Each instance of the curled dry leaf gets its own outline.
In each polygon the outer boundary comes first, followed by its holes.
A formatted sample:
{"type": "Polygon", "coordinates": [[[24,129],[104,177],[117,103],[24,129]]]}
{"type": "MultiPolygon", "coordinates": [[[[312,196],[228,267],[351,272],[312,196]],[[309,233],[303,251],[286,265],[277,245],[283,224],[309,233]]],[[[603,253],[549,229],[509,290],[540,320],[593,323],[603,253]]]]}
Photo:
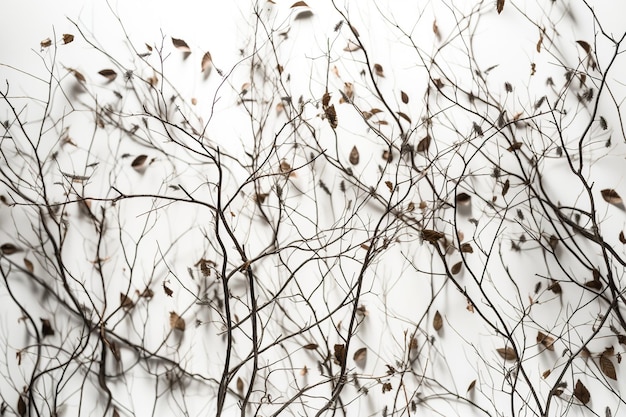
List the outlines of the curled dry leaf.
{"type": "Polygon", "coordinates": [[[384,77],[384,71],[382,65],[376,63],[375,65],[374,63],[374,72],[380,77],[384,77]]]}
{"type": "Polygon", "coordinates": [[[291,7],[291,8],[300,7],[308,7],[308,4],[303,1],[296,1],[291,7]]]}
{"type": "Polygon", "coordinates": [[[131,166],[133,168],[137,171],[141,171],[144,167],[145,162],[146,164],[147,159],[147,155],[143,154],[138,156],[132,161],[131,166]]]}
{"type": "Polygon", "coordinates": [[[601,354],[599,361],[600,368],[605,375],[609,378],[614,379],[612,380],[617,380],[616,370],[614,365],[609,357],[610,355],[605,352],[601,354]]]}
{"type": "Polygon", "coordinates": [[[467,389],[467,392],[470,392],[474,390],[475,386],[477,380],[476,379],[472,381],[469,385],[467,389]]]}
{"type": "Polygon", "coordinates": [[[496,349],[498,353],[503,359],[511,361],[514,361],[518,359],[514,349],[511,347],[508,347],[504,348],[500,348],[496,349]]]}
{"type": "Polygon", "coordinates": [[[505,0],[497,0],[496,7],[497,5],[497,11],[499,15],[503,10],[504,4],[505,4],[505,0]]]}
{"type": "Polygon", "coordinates": [[[24,257],[23,263],[24,261],[25,268],[26,268],[28,272],[33,273],[34,271],[34,264],[29,259],[25,258],[24,257]]]}
{"type": "Polygon", "coordinates": [[[401,91],[401,99],[404,104],[408,104],[409,102],[409,96],[403,91],[401,91]]]}
{"type": "Polygon", "coordinates": [[[463,264],[462,262],[458,262],[452,266],[450,270],[450,272],[454,275],[458,274],[461,271],[463,264]]]}
{"type": "Polygon", "coordinates": [[[125,294],[120,292],[120,305],[123,309],[128,310],[133,308],[134,307],[134,303],[131,298],[130,298],[125,294]]]}
{"type": "Polygon", "coordinates": [[[469,205],[471,202],[471,197],[469,194],[462,192],[463,193],[458,193],[456,197],[456,204],[461,205],[469,205]]]}
{"type": "Polygon", "coordinates": [[[336,363],[342,366],[345,364],[346,360],[347,353],[344,344],[335,344],[334,347],[334,356],[336,363]]]}
{"type": "Polygon", "coordinates": [[[52,44],[52,42],[50,38],[43,39],[40,43],[41,48],[46,48],[51,46],[52,44]]]}
{"type": "Polygon", "coordinates": [[[191,53],[191,50],[187,43],[184,40],[175,38],[171,38],[173,44],[175,47],[183,52],[187,53],[191,53]]]}
{"type": "Polygon", "coordinates": [[[445,234],[434,230],[424,229],[422,231],[422,236],[423,240],[427,241],[434,244],[435,243],[440,239],[444,238],[445,234]]]}
{"type": "Polygon", "coordinates": [[[203,55],[201,63],[201,71],[204,72],[208,70],[212,67],[212,59],[211,55],[208,51],[203,55]]]}
{"type": "Polygon", "coordinates": [[[417,146],[417,152],[424,152],[428,151],[429,148],[431,143],[431,139],[430,135],[425,135],[427,136],[422,139],[421,139],[417,146]]]}
{"type": "Polygon", "coordinates": [[[65,44],[71,43],[74,39],[74,35],[70,34],[62,34],[63,42],[65,44]]]}
{"type": "Polygon", "coordinates": [[[354,353],[353,358],[354,361],[359,368],[364,368],[366,363],[367,357],[367,349],[368,348],[364,347],[359,349],[354,353]]]}
{"type": "Polygon", "coordinates": [[[52,336],[56,333],[55,332],[49,320],[47,319],[40,318],[40,320],[42,324],[42,328],[41,332],[44,337],[48,336],[52,336]]]}
{"type": "Polygon", "coordinates": [[[438,310],[437,312],[436,310],[433,320],[433,328],[437,331],[441,330],[441,329],[443,326],[443,320],[441,315],[438,310]]]}
{"type": "Polygon", "coordinates": [[[622,244],[626,244],[626,236],[625,236],[623,231],[620,231],[619,236],[619,240],[622,244]]]}
{"type": "Polygon", "coordinates": [[[243,393],[244,387],[244,383],[241,377],[238,377],[236,382],[236,386],[237,390],[239,393],[243,393]]]}
{"type": "Polygon", "coordinates": [[[172,297],[173,295],[173,291],[167,286],[165,282],[162,285],[165,293],[168,297],[172,297]]]}
{"type": "Polygon", "coordinates": [[[179,316],[176,312],[172,311],[171,313],[170,311],[170,327],[173,329],[183,331],[185,330],[185,322],[183,318],[179,316]]]}
{"type": "Polygon", "coordinates": [[[412,123],[412,121],[411,119],[406,113],[398,111],[397,114],[402,118],[407,121],[407,122],[412,123]]]}
{"type": "Polygon", "coordinates": [[[104,69],[100,71],[97,73],[104,77],[109,81],[111,81],[115,80],[118,74],[117,73],[117,72],[111,69],[104,69]]]}
{"type": "Polygon", "coordinates": [[[10,255],[21,251],[22,250],[15,245],[11,243],[6,243],[0,246],[0,251],[5,255],[10,255]]]}
{"type": "Polygon", "coordinates": [[[590,400],[590,393],[583,383],[578,379],[575,386],[574,391],[574,396],[583,404],[587,404],[590,400]]]}
{"type": "Polygon", "coordinates": [[[585,41],[581,40],[577,40],[576,42],[584,49],[587,54],[590,54],[591,52],[591,47],[589,43],[585,41]]]}
{"type": "Polygon", "coordinates": [[[21,416],[19,417],[23,417],[26,415],[27,409],[25,400],[23,395],[19,395],[18,399],[17,408],[18,414],[21,416]]]}
{"type": "Polygon", "coordinates": [[[552,337],[543,333],[539,331],[536,339],[538,343],[542,344],[545,348],[551,351],[554,351],[554,345],[555,339],[552,337]]]}
{"type": "Polygon", "coordinates": [[[353,41],[351,40],[349,40],[347,45],[343,50],[347,52],[353,52],[358,50],[361,49],[361,46],[353,41]]]}
{"type": "Polygon", "coordinates": [[[311,343],[304,345],[303,348],[309,350],[314,350],[318,348],[318,344],[314,343],[311,343]]]}
{"type": "Polygon", "coordinates": [[[356,146],[353,146],[353,147],[349,155],[349,160],[352,165],[358,165],[360,160],[360,155],[358,150],[356,146]]]}
{"type": "Polygon", "coordinates": [[[331,127],[331,128],[336,129],[338,125],[338,120],[334,104],[329,106],[325,109],[325,114],[328,120],[331,127]]]}
{"type": "Polygon", "coordinates": [[[614,205],[618,205],[623,204],[623,201],[620,195],[613,189],[603,189],[602,191],[601,189],[601,194],[604,200],[609,203],[614,205]]]}
{"type": "Polygon", "coordinates": [[[472,245],[469,243],[463,243],[460,248],[461,252],[466,253],[473,253],[474,251],[472,245]]]}

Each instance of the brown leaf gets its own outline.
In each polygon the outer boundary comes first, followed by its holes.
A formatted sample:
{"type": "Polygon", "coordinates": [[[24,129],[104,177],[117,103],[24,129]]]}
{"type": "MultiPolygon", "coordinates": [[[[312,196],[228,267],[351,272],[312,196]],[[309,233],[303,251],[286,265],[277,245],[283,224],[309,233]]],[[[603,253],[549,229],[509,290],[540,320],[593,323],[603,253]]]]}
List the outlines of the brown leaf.
{"type": "Polygon", "coordinates": [[[123,309],[128,310],[133,308],[134,307],[134,303],[131,298],[130,298],[125,294],[120,292],[120,305],[123,309]]]}
{"type": "Polygon", "coordinates": [[[551,285],[547,288],[551,291],[556,294],[560,294],[562,291],[561,287],[558,281],[553,281],[551,285]]]}
{"type": "Polygon", "coordinates": [[[425,152],[429,149],[431,141],[431,139],[430,135],[426,135],[423,139],[421,139],[417,146],[417,152],[425,152]]]}
{"type": "Polygon", "coordinates": [[[86,81],[86,79],[82,73],[74,69],[69,69],[69,71],[73,74],[77,81],[78,81],[81,83],[85,83],[86,81]]]}
{"type": "Polygon", "coordinates": [[[143,154],[138,156],[132,161],[131,166],[133,168],[138,171],[141,171],[143,168],[143,166],[147,160],[147,155],[143,154]]]}
{"type": "Polygon", "coordinates": [[[367,357],[367,349],[368,348],[364,347],[359,349],[354,353],[353,358],[354,361],[359,368],[364,368],[366,363],[367,357]]]}
{"type": "Polygon", "coordinates": [[[68,44],[72,42],[74,39],[74,35],[70,34],[64,34],[62,35],[63,39],[63,42],[64,44],[68,44]]]}
{"type": "Polygon", "coordinates": [[[626,244],[626,238],[623,231],[620,231],[619,236],[619,240],[622,244],[626,244]]]}
{"type": "Polygon", "coordinates": [[[612,362],[607,354],[603,353],[600,357],[599,361],[600,365],[600,368],[605,375],[609,378],[614,379],[612,380],[617,380],[616,371],[614,364],[612,362]]]}
{"type": "Polygon", "coordinates": [[[338,125],[338,120],[335,109],[334,104],[329,106],[325,109],[325,114],[328,120],[331,127],[331,128],[336,129],[338,125]]]}
{"type": "Polygon", "coordinates": [[[603,189],[602,191],[601,189],[601,194],[604,200],[609,203],[615,205],[619,205],[623,203],[623,201],[620,195],[613,189],[603,189]]]}
{"type": "Polygon", "coordinates": [[[360,155],[358,150],[356,146],[353,146],[353,147],[349,155],[349,160],[352,165],[358,165],[360,160],[360,155]]]}
{"type": "Polygon", "coordinates": [[[510,147],[506,149],[510,152],[514,152],[513,151],[521,149],[523,142],[513,142],[510,147]]]}
{"type": "Polygon", "coordinates": [[[514,361],[518,359],[514,349],[511,347],[508,347],[504,348],[500,348],[496,349],[498,353],[503,359],[507,360],[514,361]]]}
{"type": "Polygon", "coordinates": [[[172,311],[170,313],[170,327],[173,329],[183,331],[185,330],[185,323],[184,319],[179,316],[176,312],[172,311]]]}
{"type": "Polygon", "coordinates": [[[318,344],[314,343],[310,343],[308,344],[303,346],[304,349],[310,350],[314,350],[318,348],[318,344]]]}
{"type": "Polygon", "coordinates": [[[441,315],[438,310],[437,312],[436,310],[433,320],[433,328],[437,331],[439,331],[443,326],[443,320],[441,315]]]}
{"type": "Polygon", "coordinates": [[[555,339],[552,337],[545,334],[538,330],[538,334],[536,339],[538,343],[542,344],[545,348],[551,351],[554,351],[554,345],[555,339]]]}
{"type": "Polygon", "coordinates": [[[456,197],[456,204],[461,205],[469,205],[471,202],[471,197],[469,194],[462,192],[460,193],[458,193],[456,197]]]}
{"type": "Polygon", "coordinates": [[[536,49],[539,54],[541,51],[541,47],[543,40],[543,30],[542,32],[541,30],[539,39],[536,45],[536,49]]]}
{"type": "Polygon", "coordinates": [[[496,7],[497,5],[497,11],[499,15],[503,10],[504,4],[505,4],[505,0],[497,0],[496,7]]]}
{"type": "Polygon", "coordinates": [[[401,99],[404,104],[408,104],[409,100],[409,96],[403,91],[401,91],[401,99]]]}
{"type": "Polygon", "coordinates": [[[384,71],[382,65],[378,64],[374,64],[374,72],[380,77],[384,77],[384,71]]]}
{"type": "Polygon", "coordinates": [[[244,383],[241,377],[238,377],[236,382],[236,386],[237,390],[239,393],[243,393],[244,387],[244,383]]]}
{"type": "Polygon", "coordinates": [[[41,48],[46,48],[50,46],[51,46],[52,42],[50,38],[43,39],[40,43],[41,48]]]}
{"type": "Polygon", "coordinates": [[[463,264],[462,262],[458,262],[452,266],[450,272],[454,275],[458,274],[461,271],[463,264]]]}
{"type": "Polygon", "coordinates": [[[172,37],[171,39],[174,46],[178,49],[185,53],[191,53],[191,50],[187,43],[184,40],[175,38],[172,37]]]}
{"type": "Polygon", "coordinates": [[[472,381],[469,385],[467,389],[467,392],[470,392],[474,390],[474,389],[477,381],[476,379],[472,381]]]}
{"type": "Polygon", "coordinates": [[[117,73],[117,72],[111,69],[104,69],[100,71],[97,73],[104,77],[108,80],[111,81],[115,80],[118,74],[117,73]]]}
{"type": "Polygon", "coordinates": [[[22,417],[23,417],[26,415],[27,409],[26,404],[22,395],[19,395],[18,400],[17,406],[18,414],[22,417]]]}
{"type": "Polygon", "coordinates": [[[330,101],[331,96],[329,92],[327,91],[326,91],[323,96],[322,99],[322,107],[325,108],[327,107],[330,101]]]}
{"type": "Polygon", "coordinates": [[[389,181],[385,181],[385,184],[388,188],[390,192],[393,192],[393,183],[389,181]]]}
{"type": "Polygon", "coordinates": [[[503,197],[506,195],[510,187],[510,181],[507,179],[504,184],[503,186],[502,193],[501,193],[503,197]]]}
{"type": "Polygon", "coordinates": [[[173,291],[167,286],[165,282],[162,285],[165,293],[168,297],[172,297],[173,293],[173,291]]]}
{"type": "Polygon", "coordinates": [[[422,236],[423,240],[427,241],[434,244],[435,243],[440,239],[444,238],[445,234],[434,230],[424,229],[422,231],[422,236]]]}
{"type": "Polygon", "coordinates": [[[577,40],[576,42],[584,49],[587,54],[590,54],[591,52],[591,47],[589,43],[585,41],[581,40],[577,40]]]}
{"type": "Polygon", "coordinates": [[[34,271],[34,266],[32,262],[29,259],[25,258],[24,258],[23,263],[24,261],[25,268],[26,268],[28,272],[33,273],[34,271]]]}
{"type": "Polygon", "coordinates": [[[343,367],[345,363],[347,354],[344,344],[335,344],[334,347],[334,355],[336,363],[343,367]]]}
{"type": "Polygon", "coordinates": [[[461,243],[460,251],[464,253],[473,253],[474,251],[472,245],[469,243],[463,243],[462,245],[461,243]]]}
{"type": "Polygon", "coordinates": [[[42,324],[42,334],[44,337],[47,336],[52,336],[56,333],[55,332],[49,320],[47,319],[40,318],[40,320],[42,324]]]}
{"type": "Polygon", "coordinates": [[[298,1],[292,5],[291,8],[300,7],[309,7],[308,4],[303,1],[298,1]]]}
{"type": "Polygon", "coordinates": [[[204,72],[208,70],[212,67],[212,59],[211,55],[208,51],[203,55],[201,63],[201,71],[204,72]]]}
{"type": "Polygon", "coordinates": [[[434,34],[437,39],[437,40],[441,41],[441,39],[442,37],[437,24],[436,20],[434,20],[433,22],[432,29],[434,34]]]}
{"type": "Polygon", "coordinates": [[[542,374],[542,378],[546,379],[551,373],[551,370],[549,369],[545,371],[542,374]]]}
{"type": "Polygon", "coordinates": [[[578,379],[575,386],[574,391],[574,396],[583,404],[587,404],[590,400],[590,393],[587,388],[583,385],[581,381],[578,379]]]}
{"type": "Polygon", "coordinates": [[[21,251],[21,249],[11,243],[6,243],[0,246],[0,251],[5,255],[10,255],[21,251]]]}
{"type": "Polygon", "coordinates": [[[397,114],[402,118],[406,120],[407,122],[412,123],[412,121],[408,115],[402,112],[398,111],[397,114]]]}
{"type": "Polygon", "coordinates": [[[603,285],[601,281],[596,279],[593,279],[593,280],[585,282],[584,285],[586,287],[591,289],[598,290],[598,291],[602,289],[603,285]]]}

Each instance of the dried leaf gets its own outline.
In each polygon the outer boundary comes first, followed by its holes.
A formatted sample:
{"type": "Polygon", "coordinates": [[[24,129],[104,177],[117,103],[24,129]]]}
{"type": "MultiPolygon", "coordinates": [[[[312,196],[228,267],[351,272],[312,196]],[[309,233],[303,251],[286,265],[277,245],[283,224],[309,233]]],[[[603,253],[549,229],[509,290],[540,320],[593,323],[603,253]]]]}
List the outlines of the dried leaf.
{"type": "Polygon", "coordinates": [[[50,336],[54,336],[55,332],[49,320],[47,319],[40,318],[40,320],[42,324],[42,330],[41,330],[43,337],[50,336]]]}
{"type": "Polygon", "coordinates": [[[574,396],[583,404],[587,404],[590,400],[590,393],[587,388],[583,385],[581,381],[578,379],[575,386],[574,391],[574,396]]]}
{"type": "Polygon", "coordinates": [[[34,271],[34,266],[32,262],[29,259],[25,258],[24,258],[23,263],[24,261],[25,268],[26,268],[28,272],[33,273],[34,271]]]}
{"type": "Polygon", "coordinates": [[[11,243],[6,243],[0,246],[0,251],[5,255],[10,255],[21,251],[21,249],[11,243]]]}
{"type": "Polygon", "coordinates": [[[77,81],[78,81],[81,83],[85,83],[86,81],[86,79],[82,73],[74,69],[69,69],[69,71],[73,74],[77,81]]]}
{"type": "Polygon", "coordinates": [[[504,348],[500,348],[496,349],[498,353],[503,359],[511,361],[514,361],[518,359],[514,349],[511,347],[508,347],[504,348]]]}
{"type": "Polygon", "coordinates": [[[549,369],[545,371],[542,374],[542,378],[546,379],[551,373],[551,370],[549,369]]]}
{"type": "Polygon", "coordinates": [[[343,50],[349,52],[353,52],[358,50],[361,49],[361,46],[349,39],[348,44],[343,50]]]}
{"type": "Polygon", "coordinates": [[[201,71],[204,72],[208,70],[212,67],[212,59],[211,55],[207,50],[203,56],[201,62],[201,71]]]}
{"type": "Polygon", "coordinates": [[[353,358],[354,361],[359,368],[364,368],[366,363],[367,357],[367,349],[368,348],[364,347],[359,349],[354,353],[353,358]]]}
{"type": "Polygon", "coordinates": [[[602,289],[603,285],[601,281],[599,280],[593,279],[593,280],[585,282],[584,285],[585,287],[599,291],[602,289]]]}
{"type": "Polygon", "coordinates": [[[609,355],[605,353],[602,353],[599,360],[600,366],[600,368],[605,375],[609,378],[614,379],[612,380],[617,380],[616,371],[615,367],[611,360],[609,359],[609,355]]]}
{"type": "Polygon", "coordinates": [[[343,367],[345,365],[347,353],[344,344],[335,344],[334,347],[334,356],[336,363],[343,367]]]}
{"type": "Polygon", "coordinates": [[[497,9],[498,14],[500,14],[503,10],[504,5],[505,1],[506,0],[497,0],[497,5],[496,3],[497,9]]]}
{"type": "Polygon", "coordinates": [[[538,334],[536,339],[538,343],[542,344],[545,348],[551,351],[554,351],[554,345],[555,339],[552,337],[545,334],[538,330],[538,334]]]}
{"type": "Polygon", "coordinates": [[[512,86],[509,82],[505,82],[505,90],[507,93],[511,93],[513,90],[512,86]]]}
{"type": "Polygon", "coordinates": [[[547,288],[551,291],[556,294],[560,294],[562,291],[561,287],[558,281],[553,281],[551,285],[547,288]]]}
{"type": "Polygon", "coordinates": [[[64,44],[68,44],[72,42],[74,39],[74,35],[70,34],[64,34],[62,35],[63,39],[63,42],[64,44]]]}
{"type": "Polygon", "coordinates": [[[377,64],[374,64],[374,72],[380,77],[384,77],[384,72],[383,67],[379,64],[375,63],[377,64]]]}
{"type": "Polygon", "coordinates": [[[461,271],[463,264],[462,262],[458,262],[452,266],[450,270],[453,275],[455,275],[457,274],[461,271]]]}
{"type": "Polygon", "coordinates": [[[165,282],[162,285],[165,293],[168,297],[172,297],[173,293],[173,291],[167,286],[165,282]]]}
{"type": "Polygon", "coordinates": [[[120,292],[120,306],[124,309],[128,310],[133,308],[134,307],[134,303],[131,298],[130,298],[125,294],[120,292]]]}
{"type": "Polygon", "coordinates": [[[446,236],[442,233],[434,230],[424,229],[422,231],[422,236],[423,240],[427,241],[433,244],[434,244],[440,239],[444,238],[446,236]]]}
{"type": "Polygon", "coordinates": [[[576,42],[584,49],[587,54],[590,54],[591,52],[591,47],[589,43],[585,41],[581,40],[577,40],[576,42]]]}
{"type": "Polygon", "coordinates": [[[100,71],[97,73],[104,77],[109,81],[111,81],[115,80],[118,74],[117,73],[117,72],[111,69],[104,69],[100,71]]]}
{"type": "Polygon", "coordinates": [[[352,165],[358,165],[360,160],[360,155],[358,150],[356,146],[353,146],[353,147],[349,155],[349,160],[352,165]]]}
{"type": "Polygon", "coordinates": [[[243,393],[244,387],[244,383],[241,377],[238,377],[236,382],[236,386],[237,390],[239,393],[243,393]]]}
{"type": "Polygon", "coordinates": [[[184,40],[175,38],[171,38],[173,44],[175,47],[183,52],[187,53],[191,53],[191,50],[187,43],[184,40]]]}
{"type": "Polygon", "coordinates": [[[433,22],[432,29],[434,34],[438,41],[441,41],[442,37],[438,27],[437,22],[435,19],[433,22]]]}
{"type": "Polygon", "coordinates": [[[406,120],[407,122],[412,123],[412,121],[409,116],[402,112],[398,111],[397,114],[402,118],[406,120]]]}
{"type": "Polygon", "coordinates": [[[326,91],[323,96],[322,99],[322,107],[325,108],[327,107],[330,101],[331,96],[329,92],[327,91],[326,91]]]}
{"type": "Polygon", "coordinates": [[[331,128],[336,129],[338,125],[338,120],[335,109],[334,105],[329,105],[325,110],[325,114],[328,120],[331,127],[331,128]]]}
{"type": "Polygon", "coordinates": [[[462,192],[457,194],[456,199],[456,204],[459,205],[463,205],[467,206],[467,205],[471,204],[471,196],[466,193],[462,192]]]}
{"type": "Polygon", "coordinates": [[[504,184],[503,186],[502,193],[503,198],[507,193],[509,191],[510,185],[510,181],[507,179],[504,184]]]}
{"type": "Polygon", "coordinates": [[[601,194],[604,200],[609,203],[615,205],[619,205],[623,203],[623,201],[620,195],[613,189],[603,189],[602,191],[601,189],[601,194]]]}
{"type": "Polygon", "coordinates": [[[409,100],[409,96],[403,91],[401,91],[401,99],[404,104],[408,104],[409,100]]]}
{"type": "Polygon", "coordinates": [[[138,171],[142,171],[143,166],[147,160],[147,155],[143,154],[138,156],[132,161],[131,166],[133,168],[138,171]]]}
{"type": "Polygon", "coordinates": [[[300,7],[309,7],[308,4],[303,1],[298,1],[292,5],[291,8],[300,7]]]}
{"type": "Polygon", "coordinates": [[[517,142],[513,142],[509,148],[506,149],[510,152],[514,152],[513,151],[521,149],[523,142],[519,142],[515,141],[517,142]]]}
{"type": "Polygon", "coordinates": [[[429,147],[430,147],[431,139],[430,135],[425,135],[427,136],[422,139],[421,139],[417,146],[417,152],[424,152],[428,151],[429,147]]]}
{"type": "Polygon", "coordinates": [[[318,344],[314,343],[311,343],[304,345],[303,348],[309,350],[314,350],[318,348],[318,344]]]}
{"type": "Polygon", "coordinates": [[[474,389],[477,381],[476,379],[472,381],[469,385],[467,389],[467,392],[470,392],[474,390],[474,389]]]}
{"type": "Polygon", "coordinates": [[[22,395],[19,395],[18,399],[17,408],[18,414],[22,417],[23,417],[26,415],[27,409],[25,401],[22,395]]]}
{"type": "Polygon", "coordinates": [[[43,39],[40,43],[41,48],[46,48],[50,46],[51,46],[52,42],[50,38],[43,39]]]}
{"type": "Polygon", "coordinates": [[[461,243],[460,251],[464,253],[473,253],[474,251],[472,245],[469,243],[463,243],[462,245],[461,243]]]}
{"type": "Polygon", "coordinates": [[[172,311],[170,313],[170,318],[169,322],[172,329],[183,331],[185,330],[185,322],[183,318],[179,316],[176,312],[172,311]]]}
{"type": "Polygon", "coordinates": [[[385,185],[386,185],[390,192],[393,192],[393,183],[389,181],[385,181],[385,185]]]}
{"type": "Polygon", "coordinates": [[[439,331],[443,326],[443,320],[441,315],[438,310],[437,312],[436,310],[433,320],[433,328],[437,331],[439,331]]]}
{"type": "Polygon", "coordinates": [[[619,240],[622,244],[626,244],[626,236],[625,236],[623,231],[620,231],[619,236],[619,240]]]}

